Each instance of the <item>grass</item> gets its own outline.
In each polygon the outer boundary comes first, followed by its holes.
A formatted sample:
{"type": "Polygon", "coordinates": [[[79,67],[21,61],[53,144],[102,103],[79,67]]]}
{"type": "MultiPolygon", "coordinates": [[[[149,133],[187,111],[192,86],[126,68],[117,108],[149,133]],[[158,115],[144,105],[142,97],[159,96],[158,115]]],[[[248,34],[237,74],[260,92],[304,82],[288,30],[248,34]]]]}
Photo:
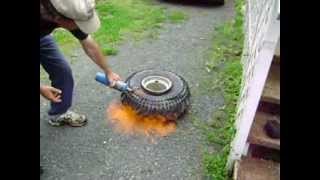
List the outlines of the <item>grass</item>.
{"type": "Polygon", "coordinates": [[[187,18],[188,20],[188,16],[186,16],[186,14],[182,12],[178,11],[172,11],[168,13],[168,20],[172,23],[180,23],[186,20],[187,18]]]}
{"type": "Polygon", "coordinates": [[[48,83],[48,78],[49,80],[48,76],[47,72],[46,74],[45,71],[40,65],[40,81],[48,83]]]}
{"type": "MultiPolygon", "coordinates": [[[[101,47],[105,55],[116,55],[118,51],[117,47],[121,41],[129,37],[139,40],[144,37],[155,37],[157,34],[157,30],[161,27],[164,22],[179,23],[186,19],[187,16],[183,13],[178,11],[169,12],[164,8],[158,5],[152,3],[152,0],[98,0],[96,8],[101,21],[101,28],[95,33],[93,35],[101,47]]],[[[76,39],[68,32],[62,29],[58,29],[54,32],[54,36],[62,50],[66,55],[70,55],[73,49],[80,46],[76,39]]]]}
{"type": "Polygon", "coordinates": [[[219,145],[220,149],[216,152],[204,152],[203,156],[203,160],[205,172],[206,175],[215,180],[224,180],[229,179],[226,167],[228,157],[230,150],[230,144],[235,134],[236,130],[234,126],[236,112],[242,78],[242,69],[241,58],[244,40],[243,28],[244,6],[244,0],[236,0],[235,7],[236,11],[236,15],[233,20],[218,27],[215,32],[215,37],[213,45],[213,50],[210,55],[210,59],[206,65],[207,72],[215,71],[219,71],[218,78],[215,85],[220,88],[224,97],[225,105],[215,112],[210,125],[203,126],[206,137],[209,144],[219,145]]]}

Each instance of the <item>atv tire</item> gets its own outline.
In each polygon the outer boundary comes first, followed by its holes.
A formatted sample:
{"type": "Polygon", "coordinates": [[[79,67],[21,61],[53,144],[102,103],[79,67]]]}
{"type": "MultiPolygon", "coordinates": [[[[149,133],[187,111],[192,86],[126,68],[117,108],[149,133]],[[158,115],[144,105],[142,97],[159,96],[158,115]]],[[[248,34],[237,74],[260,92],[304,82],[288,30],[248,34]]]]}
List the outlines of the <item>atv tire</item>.
{"type": "Polygon", "coordinates": [[[123,104],[127,104],[133,107],[139,114],[144,115],[156,114],[165,116],[168,119],[172,120],[176,120],[182,116],[186,111],[190,105],[190,93],[188,85],[186,81],[180,76],[172,72],[159,70],[150,69],[137,72],[133,74],[127,78],[126,82],[128,86],[134,89],[134,93],[121,93],[121,100],[123,104]],[[144,78],[149,76],[161,76],[169,79],[172,83],[172,87],[168,91],[158,95],[151,93],[147,91],[142,87],[141,83],[144,78]]]}

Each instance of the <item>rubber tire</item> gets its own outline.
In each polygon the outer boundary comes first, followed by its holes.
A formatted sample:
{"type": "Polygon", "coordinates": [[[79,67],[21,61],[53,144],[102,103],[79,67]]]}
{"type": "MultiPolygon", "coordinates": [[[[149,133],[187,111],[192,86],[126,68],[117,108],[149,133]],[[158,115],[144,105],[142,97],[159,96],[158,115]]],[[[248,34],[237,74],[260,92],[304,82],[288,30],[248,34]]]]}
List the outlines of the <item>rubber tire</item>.
{"type": "Polygon", "coordinates": [[[135,93],[121,93],[121,99],[122,103],[131,105],[138,113],[144,115],[155,114],[159,114],[164,116],[171,120],[175,120],[181,117],[186,111],[190,105],[190,93],[188,85],[186,81],[180,76],[172,72],[152,69],[137,72],[128,77],[126,82],[130,88],[136,89],[135,93]],[[172,81],[172,86],[170,90],[161,95],[157,95],[151,94],[143,89],[141,85],[141,82],[146,76],[157,75],[165,77],[172,81]]]}

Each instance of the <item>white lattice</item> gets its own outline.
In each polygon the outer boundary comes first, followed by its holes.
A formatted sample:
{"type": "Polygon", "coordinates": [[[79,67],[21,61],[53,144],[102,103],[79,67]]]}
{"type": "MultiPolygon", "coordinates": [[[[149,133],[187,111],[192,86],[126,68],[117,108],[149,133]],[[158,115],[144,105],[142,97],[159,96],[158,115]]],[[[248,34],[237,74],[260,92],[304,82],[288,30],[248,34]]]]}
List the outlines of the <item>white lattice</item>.
{"type": "Polygon", "coordinates": [[[245,25],[245,38],[243,56],[241,61],[243,65],[243,80],[239,99],[236,123],[237,133],[231,145],[231,149],[228,164],[230,170],[234,161],[235,160],[240,159],[245,150],[247,139],[254,117],[263,89],[267,76],[278,39],[279,39],[280,23],[277,19],[279,12],[278,8],[280,0],[247,0],[246,6],[245,25]]]}
{"type": "Polygon", "coordinates": [[[278,0],[247,0],[246,10],[245,31],[245,38],[244,55],[242,59],[243,65],[243,78],[244,82],[243,82],[241,90],[241,94],[238,111],[238,117],[240,116],[239,112],[245,107],[248,90],[253,74],[253,69],[257,62],[256,63],[257,56],[261,50],[263,43],[264,38],[268,29],[268,25],[270,24],[273,11],[275,4],[278,0]]]}

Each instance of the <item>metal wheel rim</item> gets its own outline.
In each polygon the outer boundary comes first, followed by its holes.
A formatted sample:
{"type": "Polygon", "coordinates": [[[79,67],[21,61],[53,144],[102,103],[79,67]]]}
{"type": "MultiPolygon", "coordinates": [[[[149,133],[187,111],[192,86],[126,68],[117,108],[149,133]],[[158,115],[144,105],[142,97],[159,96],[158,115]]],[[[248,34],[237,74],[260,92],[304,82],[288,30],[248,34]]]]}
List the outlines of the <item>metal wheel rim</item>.
{"type": "Polygon", "coordinates": [[[143,88],[145,90],[150,93],[159,95],[168,92],[170,90],[172,86],[172,82],[168,78],[161,76],[147,76],[141,81],[141,85],[143,88]],[[156,85],[157,84],[159,88],[159,85],[163,86],[160,88],[162,89],[157,89],[151,88],[152,85],[156,85]]]}

